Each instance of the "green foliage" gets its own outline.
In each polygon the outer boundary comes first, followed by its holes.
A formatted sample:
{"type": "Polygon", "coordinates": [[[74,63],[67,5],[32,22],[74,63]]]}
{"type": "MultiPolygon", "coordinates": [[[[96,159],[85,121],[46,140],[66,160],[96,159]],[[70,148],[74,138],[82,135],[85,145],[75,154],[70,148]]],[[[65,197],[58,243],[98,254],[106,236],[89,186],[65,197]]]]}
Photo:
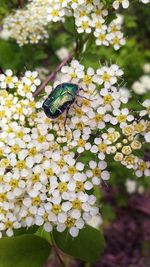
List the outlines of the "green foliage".
{"type": "Polygon", "coordinates": [[[112,207],[113,206],[108,205],[110,204],[105,204],[105,203],[102,205],[101,212],[103,220],[103,223],[106,224],[110,223],[111,221],[115,220],[116,216],[114,211],[112,207]]]}
{"type": "MultiPolygon", "coordinates": [[[[19,6],[19,1],[17,0],[0,0],[0,22],[1,22],[3,18],[7,15],[9,15],[10,12],[12,12],[12,10],[18,8],[19,6]]],[[[25,4],[26,0],[24,2],[25,4]]]]}
{"type": "Polygon", "coordinates": [[[72,256],[78,259],[89,262],[94,262],[98,260],[102,254],[104,249],[104,239],[100,231],[92,227],[87,225],[86,227],[81,230],[80,229],[79,235],[75,238],[71,237],[67,231],[63,231],[65,232],[59,233],[56,231],[53,232],[54,239],[56,243],[56,244],[61,250],[67,254],[72,256]]]}
{"type": "Polygon", "coordinates": [[[90,162],[88,161],[95,160],[96,160],[96,155],[94,158],[93,155],[90,151],[86,151],[82,153],[81,154],[77,159],[78,162],[84,162],[82,163],[87,164],[90,162]]]}
{"type": "Polygon", "coordinates": [[[43,267],[43,265],[46,261],[49,255],[50,251],[50,244],[44,239],[40,237],[33,235],[25,235],[18,237],[6,238],[2,238],[0,241],[0,266],[3,267],[10,267],[14,266],[19,267],[43,267]]]}
{"type": "Polygon", "coordinates": [[[0,65],[4,70],[9,68],[13,70],[15,72],[21,71],[25,71],[25,68],[29,69],[33,69],[41,64],[41,60],[43,60],[47,58],[47,55],[44,50],[43,47],[39,47],[36,51],[36,47],[29,45],[23,46],[25,47],[20,47],[13,41],[0,40],[0,65]]]}
{"type": "Polygon", "coordinates": [[[36,235],[41,237],[45,239],[51,244],[51,237],[49,233],[45,231],[43,227],[41,227],[43,226],[39,227],[35,234],[36,235]]]}
{"type": "Polygon", "coordinates": [[[15,229],[14,234],[14,236],[18,236],[28,234],[33,234],[38,231],[38,226],[34,225],[34,226],[27,228],[22,228],[24,227],[17,229],[15,229]]]}

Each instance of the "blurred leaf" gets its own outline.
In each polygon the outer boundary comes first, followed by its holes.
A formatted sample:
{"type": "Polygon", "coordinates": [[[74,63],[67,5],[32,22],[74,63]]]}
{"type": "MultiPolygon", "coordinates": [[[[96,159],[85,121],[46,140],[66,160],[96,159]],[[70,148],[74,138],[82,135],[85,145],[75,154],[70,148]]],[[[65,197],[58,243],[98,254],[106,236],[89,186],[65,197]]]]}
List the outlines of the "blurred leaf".
{"type": "Polygon", "coordinates": [[[75,238],[74,238],[69,235],[67,230],[61,233],[54,231],[54,239],[56,243],[56,244],[61,250],[67,254],[72,256],[78,259],[89,262],[94,262],[101,258],[104,248],[104,239],[101,233],[96,229],[92,227],[87,225],[86,227],[81,230],[80,229],[79,235],[75,238]]]}
{"type": "Polygon", "coordinates": [[[85,165],[89,163],[89,161],[94,160],[96,160],[96,156],[94,156],[92,152],[88,151],[84,151],[84,152],[80,154],[80,155],[77,159],[78,162],[81,162],[85,164],[85,165]]]}
{"type": "Polygon", "coordinates": [[[115,220],[116,216],[116,215],[113,209],[110,205],[106,204],[103,204],[101,210],[102,217],[105,225],[105,223],[108,223],[113,220],[115,220]]]}
{"type": "Polygon", "coordinates": [[[90,49],[91,51],[91,47],[89,47],[89,49],[87,49],[86,54],[85,52],[81,58],[81,64],[83,64],[87,69],[89,66],[94,68],[95,70],[99,65],[98,56],[98,52],[100,56],[100,51],[99,49],[97,54],[94,50],[92,52],[88,52],[88,50],[90,49]]]}
{"type": "Polygon", "coordinates": [[[73,17],[69,17],[71,18],[66,18],[65,22],[64,23],[64,27],[69,34],[70,32],[70,34],[75,36],[76,34],[77,36],[77,33],[75,29],[75,22],[73,17]]]}
{"type": "Polygon", "coordinates": [[[40,227],[39,227],[35,234],[36,235],[41,237],[45,239],[51,244],[51,237],[48,231],[47,233],[42,226],[40,227]]]}
{"type": "Polygon", "coordinates": [[[3,267],[42,267],[43,265],[46,261],[49,255],[50,251],[50,245],[47,241],[40,237],[33,235],[25,235],[23,236],[18,237],[14,237],[8,238],[8,237],[0,239],[0,266],[3,267]]]}
{"type": "Polygon", "coordinates": [[[14,230],[14,235],[16,236],[28,234],[33,234],[38,230],[38,226],[34,225],[34,226],[27,228],[22,228],[24,227],[17,229],[14,230]]]}

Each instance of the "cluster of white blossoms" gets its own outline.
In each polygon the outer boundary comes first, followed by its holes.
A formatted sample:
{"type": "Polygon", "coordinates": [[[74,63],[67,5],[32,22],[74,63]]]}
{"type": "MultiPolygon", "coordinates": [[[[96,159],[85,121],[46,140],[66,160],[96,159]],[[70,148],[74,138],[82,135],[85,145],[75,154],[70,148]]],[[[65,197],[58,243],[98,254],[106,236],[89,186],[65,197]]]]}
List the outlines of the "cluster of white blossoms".
{"type": "MultiPolygon", "coordinates": [[[[113,3],[114,10],[115,9],[120,9],[118,8],[123,7],[125,9],[129,7],[130,1],[128,0],[115,0],[113,3]]],[[[143,3],[146,4],[150,3],[150,0],[141,0],[139,1],[143,3]]]]}
{"type": "Polygon", "coordinates": [[[5,18],[3,22],[3,30],[1,34],[1,38],[7,38],[8,40],[8,37],[16,39],[17,43],[21,46],[26,44],[28,43],[35,44],[44,39],[48,38],[48,33],[46,28],[47,24],[46,14],[47,12],[48,1],[47,0],[43,0],[38,2],[40,3],[38,4],[34,3],[34,1],[28,4],[25,9],[19,9],[5,18]]]}
{"type": "Polygon", "coordinates": [[[128,178],[126,181],[125,185],[126,187],[127,193],[131,194],[138,193],[140,194],[144,193],[145,189],[145,188],[137,182],[140,180],[132,180],[128,178]]]}
{"type": "MultiPolygon", "coordinates": [[[[7,37],[9,36],[15,39],[19,45],[23,45],[27,43],[37,43],[41,40],[48,38],[48,25],[59,21],[64,22],[66,17],[73,16],[75,22],[74,26],[79,34],[83,33],[88,34],[93,33],[96,40],[96,44],[99,46],[104,45],[104,46],[113,45],[114,49],[117,50],[123,45],[125,44],[125,40],[121,31],[121,24],[115,18],[109,25],[107,22],[108,10],[105,9],[102,3],[98,0],[91,1],[89,0],[76,0],[78,1],[70,0],[41,0],[33,0],[28,3],[25,9],[18,9],[15,13],[10,15],[4,19],[3,26],[3,32],[7,33],[7,37]]],[[[1,34],[1,36],[6,35],[6,34],[1,34]]]]}
{"type": "Polygon", "coordinates": [[[133,91],[137,94],[142,95],[146,93],[150,92],[150,63],[146,63],[143,67],[144,74],[139,78],[139,80],[134,82],[132,86],[133,91]]]}
{"type": "MultiPolygon", "coordinates": [[[[5,18],[3,24],[3,32],[5,33],[0,36],[9,36],[15,39],[19,45],[23,45],[27,43],[37,43],[41,40],[45,39],[49,37],[48,30],[48,25],[59,21],[64,22],[66,17],[73,16],[75,23],[75,27],[78,33],[83,33],[88,34],[92,33],[95,37],[97,46],[105,45],[103,46],[113,45],[115,50],[118,50],[121,46],[125,44],[125,40],[121,31],[121,24],[114,19],[110,24],[106,23],[109,17],[109,10],[106,10],[104,6],[100,0],[44,0],[33,0],[28,3],[24,9],[19,9],[14,13],[5,18]]],[[[120,5],[124,8],[126,8],[130,5],[128,0],[115,0],[110,8],[118,9],[120,5]]],[[[149,0],[142,0],[143,3],[149,3],[149,0]]]]}
{"type": "Polygon", "coordinates": [[[44,100],[52,90],[52,86],[46,86],[45,96],[38,97],[37,102],[32,94],[40,83],[36,72],[27,71],[24,77],[18,78],[9,70],[0,75],[0,186],[0,235],[12,236],[15,229],[22,227],[31,227],[32,225],[43,226],[46,231],[51,232],[54,226],[60,232],[68,229],[69,233],[74,237],[78,235],[80,229],[99,213],[94,194],[94,188],[110,178],[110,174],[106,167],[108,163],[114,160],[133,170],[138,177],[150,175],[150,163],[139,158],[136,153],[141,150],[150,126],[146,108],[134,117],[124,105],[129,101],[125,93],[116,86],[123,72],[117,65],[105,66],[100,66],[96,71],[90,67],[87,69],[76,60],[72,60],[70,64],[62,67],[56,78],[53,87],[59,84],[67,82],[77,84],[79,89],[76,99],[70,108],[65,127],[64,128],[65,112],[56,119],[47,118],[41,107],[44,100]]]}

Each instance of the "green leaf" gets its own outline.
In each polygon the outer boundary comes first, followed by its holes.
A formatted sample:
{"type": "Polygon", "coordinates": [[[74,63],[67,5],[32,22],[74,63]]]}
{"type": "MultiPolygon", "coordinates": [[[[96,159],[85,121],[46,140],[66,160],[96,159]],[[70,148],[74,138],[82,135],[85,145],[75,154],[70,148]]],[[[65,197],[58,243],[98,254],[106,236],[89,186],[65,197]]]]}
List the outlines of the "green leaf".
{"type": "MultiPolygon", "coordinates": [[[[85,52],[81,61],[81,65],[82,63],[87,69],[89,66],[94,68],[94,69],[98,68],[99,64],[99,61],[97,60],[99,56],[96,52],[96,50],[94,54],[94,52],[88,52],[89,49],[88,48],[86,52],[85,52]]],[[[97,51],[99,51],[98,48],[97,51]]]]}
{"type": "Polygon", "coordinates": [[[80,229],[79,235],[75,238],[74,238],[69,235],[67,230],[61,233],[54,231],[53,233],[56,244],[61,250],[67,254],[72,256],[78,259],[89,262],[94,262],[101,258],[104,248],[104,239],[100,231],[88,225],[86,227],[81,230],[80,229]]]}
{"type": "Polygon", "coordinates": [[[0,240],[0,267],[42,267],[43,265],[46,261],[49,255],[50,251],[50,244],[44,239],[40,237],[33,235],[22,235],[24,236],[14,237],[10,237],[12,238],[5,237],[0,240]]]}
{"type": "Polygon", "coordinates": [[[34,226],[27,228],[21,227],[23,228],[15,229],[14,232],[15,237],[16,236],[28,234],[33,234],[37,231],[39,227],[35,225],[34,226]]]}
{"type": "Polygon", "coordinates": [[[89,151],[84,151],[84,152],[80,154],[80,155],[77,159],[78,162],[81,162],[85,164],[85,165],[89,163],[89,161],[94,160],[96,160],[96,156],[94,155],[92,155],[94,154],[89,151]]]}
{"type": "Polygon", "coordinates": [[[72,35],[76,35],[77,34],[75,30],[75,22],[73,17],[69,17],[71,18],[67,18],[64,23],[64,27],[66,31],[72,35]]]}
{"type": "Polygon", "coordinates": [[[103,220],[104,225],[105,224],[110,223],[110,221],[115,220],[116,216],[114,211],[112,207],[108,204],[103,204],[102,209],[101,207],[101,212],[103,220]]]}
{"type": "Polygon", "coordinates": [[[43,226],[39,227],[35,234],[36,235],[41,237],[45,239],[51,244],[51,237],[49,233],[45,231],[43,227],[41,227],[43,226]]]}

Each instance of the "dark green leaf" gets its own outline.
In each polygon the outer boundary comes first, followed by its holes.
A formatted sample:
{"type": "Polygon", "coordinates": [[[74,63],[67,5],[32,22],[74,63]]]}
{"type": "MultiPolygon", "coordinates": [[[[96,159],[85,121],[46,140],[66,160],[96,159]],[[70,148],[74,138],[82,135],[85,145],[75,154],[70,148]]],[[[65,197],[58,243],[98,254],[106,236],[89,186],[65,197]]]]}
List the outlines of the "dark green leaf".
{"type": "Polygon", "coordinates": [[[50,251],[50,244],[44,239],[40,237],[33,235],[23,235],[23,236],[8,238],[8,237],[0,239],[0,267],[42,267],[43,265],[46,261],[49,255],[50,251]]]}
{"type": "Polygon", "coordinates": [[[24,227],[17,229],[15,229],[14,234],[16,236],[28,234],[32,234],[36,232],[38,230],[38,226],[34,225],[34,226],[27,228],[22,228],[24,227]]]}
{"type": "Polygon", "coordinates": [[[86,151],[82,153],[77,159],[78,162],[81,162],[85,164],[85,165],[89,163],[89,161],[94,160],[96,160],[96,156],[92,155],[94,154],[89,151],[86,151]]]}
{"type": "Polygon", "coordinates": [[[68,231],[65,230],[64,232],[60,233],[56,231],[54,231],[54,239],[56,243],[56,244],[61,250],[67,254],[84,261],[90,262],[94,262],[98,260],[101,256],[103,252],[104,248],[104,239],[100,231],[92,227],[87,225],[86,227],[81,230],[80,229],[79,235],[75,238],[71,237],[68,232],[68,231]]]}
{"type": "Polygon", "coordinates": [[[43,227],[41,227],[43,226],[39,227],[35,234],[38,236],[39,236],[45,239],[51,244],[51,237],[49,233],[45,231],[43,227]]]}
{"type": "Polygon", "coordinates": [[[75,22],[73,18],[71,17],[69,18],[67,18],[64,23],[64,27],[66,31],[72,35],[76,35],[75,26],[75,22]]]}

